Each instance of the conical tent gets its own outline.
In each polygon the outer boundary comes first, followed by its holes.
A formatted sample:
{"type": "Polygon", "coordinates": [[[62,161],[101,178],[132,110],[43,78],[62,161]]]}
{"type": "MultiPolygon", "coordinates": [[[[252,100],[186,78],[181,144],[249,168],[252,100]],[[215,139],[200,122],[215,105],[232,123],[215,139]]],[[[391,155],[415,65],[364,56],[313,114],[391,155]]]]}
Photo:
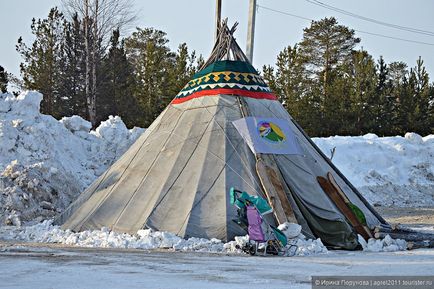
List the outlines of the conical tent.
{"type": "MultiPolygon", "coordinates": [[[[280,192],[280,202],[274,203],[273,207],[286,213],[287,220],[298,222],[302,226],[304,234],[310,237],[320,237],[326,245],[349,249],[357,247],[357,234],[353,225],[320,185],[316,177],[331,174],[340,188],[352,204],[358,207],[366,219],[367,226],[371,227],[386,223],[347,180],[321,152],[291,117],[247,59],[233,38],[234,28],[229,29],[224,22],[219,29],[218,37],[211,56],[201,71],[196,74],[130,149],[87,189],[78,198],[57,220],[63,227],[76,231],[95,229],[106,227],[119,232],[134,233],[143,228],[172,232],[184,237],[201,237],[227,240],[246,233],[233,221],[237,214],[235,206],[231,205],[229,191],[231,187],[273,200],[269,193],[275,189],[280,192]],[[300,154],[268,154],[254,153],[232,122],[248,117],[280,119],[291,131],[300,154]],[[261,173],[260,163],[265,164],[266,172],[278,177],[269,182],[261,173]]],[[[277,218],[275,223],[283,222],[277,218]]]]}

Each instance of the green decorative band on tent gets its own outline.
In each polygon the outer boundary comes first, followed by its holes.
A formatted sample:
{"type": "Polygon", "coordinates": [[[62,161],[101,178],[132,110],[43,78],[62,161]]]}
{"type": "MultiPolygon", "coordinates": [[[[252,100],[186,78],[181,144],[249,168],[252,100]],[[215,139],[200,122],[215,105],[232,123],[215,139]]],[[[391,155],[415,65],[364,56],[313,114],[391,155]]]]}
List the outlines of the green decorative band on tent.
{"type": "Polygon", "coordinates": [[[241,61],[234,61],[226,60],[224,61],[218,61],[213,63],[194,75],[192,80],[188,82],[182,90],[178,94],[172,102],[172,104],[182,103],[191,99],[205,96],[209,96],[221,94],[242,96],[260,99],[267,99],[276,100],[277,98],[271,91],[263,79],[249,63],[241,61]]]}

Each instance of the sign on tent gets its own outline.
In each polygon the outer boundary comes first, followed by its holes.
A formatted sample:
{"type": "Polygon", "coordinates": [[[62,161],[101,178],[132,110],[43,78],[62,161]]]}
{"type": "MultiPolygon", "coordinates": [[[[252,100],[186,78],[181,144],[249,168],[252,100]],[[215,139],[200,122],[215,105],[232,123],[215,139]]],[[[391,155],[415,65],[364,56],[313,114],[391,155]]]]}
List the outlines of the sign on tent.
{"type": "Polygon", "coordinates": [[[235,127],[243,138],[246,141],[253,153],[285,154],[302,155],[302,152],[299,146],[292,130],[289,125],[287,120],[275,118],[251,117],[247,117],[232,122],[235,127]]]}

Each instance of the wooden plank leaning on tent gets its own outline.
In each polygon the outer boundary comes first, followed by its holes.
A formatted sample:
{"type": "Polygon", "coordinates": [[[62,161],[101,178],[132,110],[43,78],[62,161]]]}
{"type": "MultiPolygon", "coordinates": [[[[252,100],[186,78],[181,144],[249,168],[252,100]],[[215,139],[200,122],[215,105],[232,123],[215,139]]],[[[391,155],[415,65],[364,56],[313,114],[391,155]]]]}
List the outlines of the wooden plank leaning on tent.
{"type": "Polygon", "coordinates": [[[258,154],[256,158],[256,167],[257,173],[268,200],[273,210],[275,216],[279,224],[282,224],[286,222],[297,223],[295,216],[286,194],[289,193],[289,189],[284,181],[279,169],[276,165],[273,156],[266,154],[258,154]]]}
{"type": "MultiPolygon", "coordinates": [[[[273,210],[274,215],[278,224],[282,224],[286,222],[298,223],[293,210],[288,199],[287,194],[291,194],[291,193],[282,176],[273,156],[268,154],[256,154],[256,170],[262,186],[268,201],[273,210]]],[[[241,97],[237,97],[243,117],[249,116],[250,114],[248,106],[245,100],[241,97]]]]}
{"type": "Polygon", "coordinates": [[[366,240],[373,237],[371,232],[367,226],[361,223],[359,219],[353,211],[350,206],[350,201],[335,181],[331,173],[327,173],[329,178],[333,178],[333,182],[321,176],[317,176],[317,180],[324,192],[325,192],[354,228],[356,232],[362,236],[366,240]]]}

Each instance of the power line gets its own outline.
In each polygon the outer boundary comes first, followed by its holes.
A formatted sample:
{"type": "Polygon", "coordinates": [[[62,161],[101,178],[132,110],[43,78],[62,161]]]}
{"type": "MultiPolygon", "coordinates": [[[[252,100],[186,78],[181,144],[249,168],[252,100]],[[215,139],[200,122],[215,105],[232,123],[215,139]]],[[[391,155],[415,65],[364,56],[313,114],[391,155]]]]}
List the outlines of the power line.
{"type": "Polygon", "coordinates": [[[315,20],[306,17],[300,16],[293,14],[282,11],[267,7],[257,4],[257,7],[260,8],[271,11],[285,15],[291,16],[297,18],[310,21],[314,21],[315,20]]]}
{"type": "MultiPolygon", "coordinates": [[[[434,43],[430,43],[419,41],[402,38],[387,35],[376,33],[354,29],[356,32],[384,38],[396,40],[401,41],[418,44],[426,45],[430,46],[434,46],[434,43]]],[[[313,19],[293,14],[283,11],[267,7],[261,5],[257,5],[257,7],[262,9],[267,10],[284,15],[289,16],[300,19],[311,21],[316,21],[313,19]]]]}
{"type": "Polygon", "coordinates": [[[310,3],[339,13],[362,20],[380,25],[404,31],[420,34],[430,36],[434,36],[434,32],[431,31],[414,28],[411,27],[398,25],[385,22],[375,19],[356,14],[336,7],[327,4],[317,0],[305,0],[305,1],[310,3]]]}
{"type": "Polygon", "coordinates": [[[370,32],[358,30],[353,30],[360,33],[362,33],[370,35],[377,36],[390,39],[402,41],[412,43],[420,44],[425,45],[434,46],[434,43],[429,43],[420,41],[412,40],[396,37],[386,35],[370,32]]]}

